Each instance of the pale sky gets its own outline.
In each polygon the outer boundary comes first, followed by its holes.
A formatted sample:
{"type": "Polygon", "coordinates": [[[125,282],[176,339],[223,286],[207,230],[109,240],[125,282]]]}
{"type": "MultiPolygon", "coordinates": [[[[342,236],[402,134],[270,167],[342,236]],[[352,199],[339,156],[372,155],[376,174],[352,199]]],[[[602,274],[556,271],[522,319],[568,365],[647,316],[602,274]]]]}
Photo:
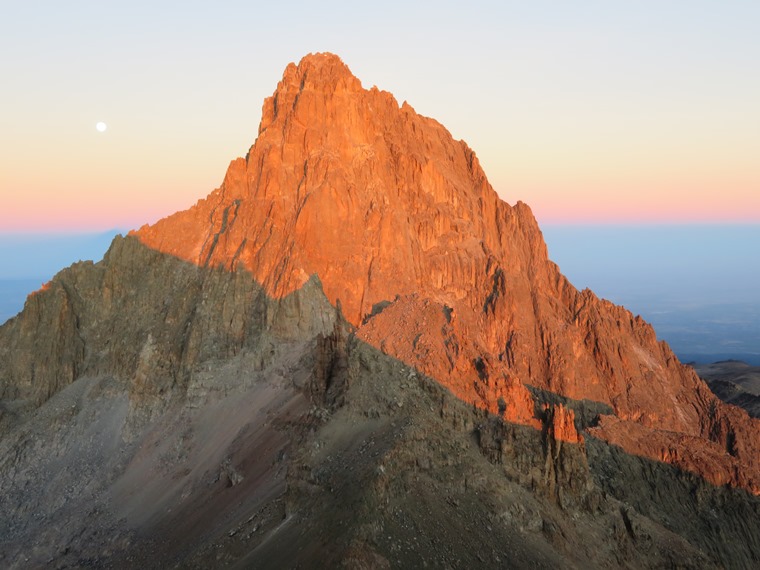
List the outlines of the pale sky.
{"type": "Polygon", "coordinates": [[[313,51],[331,51],[340,55],[366,88],[375,85],[408,102],[421,114],[434,117],[475,150],[494,188],[507,202],[527,201],[540,222],[760,222],[760,2],[752,0],[437,2],[382,2],[366,7],[360,2],[151,2],[0,0],[0,232],[129,229],[187,207],[221,184],[229,160],[244,155],[255,139],[263,100],[272,93],[286,65],[313,51]],[[104,133],[95,129],[99,120],[109,125],[104,133]]]}

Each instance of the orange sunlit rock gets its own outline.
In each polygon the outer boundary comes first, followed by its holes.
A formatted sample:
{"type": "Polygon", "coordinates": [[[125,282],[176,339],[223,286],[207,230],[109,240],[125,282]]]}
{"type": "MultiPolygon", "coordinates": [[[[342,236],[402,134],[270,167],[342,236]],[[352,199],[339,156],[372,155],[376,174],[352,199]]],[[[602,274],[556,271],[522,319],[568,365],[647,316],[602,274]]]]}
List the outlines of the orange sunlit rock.
{"type": "Polygon", "coordinates": [[[583,437],[578,432],[575,426],[575,415],[572,409],[567,408],[561,404],[553,408],[551,418],[551,431],[554,439],[564,441],[570,443],[579,443],[583,441],[583,437]]]}
{"type": "Polygon", "coordinates": [[[50,289],[50,281],[43,283],[40,288],[32,292],[29,296],[34,296],[50,289]]]}
{"type": "MultiPolygon", "coordinates": [[[[588,399],[610,405],[617,419],[644,434],[632,441],[627,430],[601,426],[595,434],[645,457],[677,464],[716,481],[755,490],[760,477],[760,422],[718,401],[690,368],[682,366],[649,325],[626,310],[573,287],[548,258],[542,235],[529,207],[518,201],[513,207],[500,199],[488,182],[473,151],[434,120],[418,115],[411,106],[376,88],[366,90],[337,56],[317,53],[288,66],[274,94],[264,102],[258,138],[245,157],[232,161],[221,186],[191,208],[134,232],[147,246],[199,265],[249,271],[273,297],[281,298],[299,288],[316,273],[328,298],[358,330],[358,336],[441,382],[460,398],[514,422],[538,427],[528,385],[575,399],[588,399]],[[713,450],[728,438],[733,442],[726,458],[708,463],[676,460],[683,446],[713,450]],[[672,442],[673,453],[665,453],[659,440],[664,432],[679,434],[672,442]]],[[[582,442],[573,424],[573,412],[560,406],[554,412],[552,429],[558,440],[582,442]]]]}

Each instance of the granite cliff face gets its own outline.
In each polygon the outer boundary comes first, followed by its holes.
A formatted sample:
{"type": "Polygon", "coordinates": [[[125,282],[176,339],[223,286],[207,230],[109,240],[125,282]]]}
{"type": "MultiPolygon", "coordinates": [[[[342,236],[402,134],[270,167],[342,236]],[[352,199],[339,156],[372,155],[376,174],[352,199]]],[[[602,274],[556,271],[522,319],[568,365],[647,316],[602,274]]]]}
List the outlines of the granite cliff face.
{"type": "Polygon", "coordinates": [[[102,262],[73,265],[28,299],[24,311],[0,329],[0,521],[8,530],[0,544],[0,563],[17,568],[28,562],[143,567],[234,565],[278,568],[315,561],[352,567],[482,566],[743,565],[760,559],[760,422],[717,399],[638,316],[571,285],[548,258],[540,230],[526,204],[507,205],[491,188],[472,150],[437,123],[375,88],[366,90],[336,55],[316,54],[288,67],[273,96],[265,101],[257,140],[244,158],[232,161],[221,187],[189,209],[115,240],[102,262]]]}
{"type": "Polygon", "coordinates": [[[500,200],[488,182],[473,151],[434,120],[419,116],[406,102],[400,107],[391,95],[373,88],[367,91],[336,56],[320,53],[288,67],[275,93],[265,102],[258,138],[245,159],[233,160],[221,188],[195,206],[134,233],[144,245],[204,267],[246,268],[274,299],[298,290],[312,275],[318,275],[328,298],[356,328],[361,339],[438,380],[465,401],[515,422],[537,426],[526,384],[578,400],[588,399],[611,406],[615,416],[603,419],[593,433],[625,449],[699,473],[717,485],[730,484],[760,493],[760,424],[720,402],[689,368],[682,366],[650,326],[624,309],[573,288],[549,259],[540,231],[528,207],[519,202],[513,207],[500,200]],[[507,410],[500,413],[498,400],[506,402],[507,410]]]}

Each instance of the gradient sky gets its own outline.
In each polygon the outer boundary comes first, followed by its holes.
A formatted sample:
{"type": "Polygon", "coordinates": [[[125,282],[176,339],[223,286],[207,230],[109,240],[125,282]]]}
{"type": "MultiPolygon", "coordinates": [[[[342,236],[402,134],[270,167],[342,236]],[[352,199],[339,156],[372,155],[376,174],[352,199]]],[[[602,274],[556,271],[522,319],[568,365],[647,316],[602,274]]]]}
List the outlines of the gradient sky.
{"type": "Polygon", "coordinates": [[[0,30],[0,232],[129,229],[187,207],[219,185],[230,160],[245,153],[255,138],[263,99],[272,93],[287,63],[315,50],[337,52],[368,88],[375,84],[438,120],[475,150],[493,186],[510,204],[519,199],[531,205],[540,222],[760,222],[760,1],[706,0],[455,2],[288,2],[46,1],[4,2],[0,30]],[[95,131],[98,120],[109,124],[105,134],[95,131]]]}

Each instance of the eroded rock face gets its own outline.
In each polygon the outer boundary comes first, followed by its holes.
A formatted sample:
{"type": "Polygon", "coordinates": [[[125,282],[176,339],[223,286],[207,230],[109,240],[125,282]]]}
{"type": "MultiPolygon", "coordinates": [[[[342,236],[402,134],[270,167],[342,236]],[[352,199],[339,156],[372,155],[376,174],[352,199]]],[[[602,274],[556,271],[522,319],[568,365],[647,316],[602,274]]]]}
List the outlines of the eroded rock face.
{"type": "MultiPolygon", "coordinates": [[[[533,406],[524,385],[530,385],[576,399],[587,399],[610,405],[618,419],[644,429],[679,433],[710,448],[732,438],[732,447],[719,480],[760,493],[760,428],[757,422],[722,405],[689,368],[684,367],[645,321],[587,291],[577,292],[548,258],[543,238],[529,207],[519,202],[513,207],[502,201],[489,184],[473,151],[462,141],[455,141],[444,127],[376,88],[365,90],[337,56],[318,53],[288,67],[273,96],[265,101],[258,138],[244,159],[233,160],[221,187],[192,208],[134,232],[141,243],[204,267],[245,268],[277,299],[301,287],[313,275],[318,275],[327,296],[359,330],[361,338],[435,378],[466,401],[519,423],[535,425],[533,406]]],[[[636,451],[662,461],[661,445],[648,446],[643,437],[636,451]]],[[[598,430],[597,434],[624,445],[616,430],[598,430]]],[[[680,466],[701,473],[701,463],[680,459],[680,466]]]]}
{"type": "Polygon", "coordinates": [[[58,274],[43,290],[28,297],[24,311],[0,329],[0,398],[5,403],[0,421],[13,413],[13,403],[23,407],[37,407],[79,377],[115,376],[128,384],[133,410],[150,415],[166,406],[172,397],[184,396],[197,369],[207,362],[220,362],[254,346],[260,353],[260,369],[288,341],[332,331],[337,312],[322,295],[320,282],[315,278],[275,304],[248,273],[203,269],[145,247],[132,237],[116,237],[102,263],[81,262],[58,274]]]}
{"type": "Polygon", "coordinates": [[[760,558],[760,501],[746,492],[758,492],[758,424],[741,411],[718,401],[638,316],[571,285],[548,258],[542,235],[527,205],[503,203],[490,187],[473,152],[435,122],[376,88],[366,90],[335,55],[317,53],[288,68],[274,95],[265,102],[259,136],[246,157],[232,161],[221,187],[189,209],[115,240],[102,262],[74,264],[29,298],[23,312],[0,328],[0,529],[0,566],[14,568],[48,565],[134,567],[294,567],[320,560],[327,566],[436,567],[742,567],[760,558]]]}

